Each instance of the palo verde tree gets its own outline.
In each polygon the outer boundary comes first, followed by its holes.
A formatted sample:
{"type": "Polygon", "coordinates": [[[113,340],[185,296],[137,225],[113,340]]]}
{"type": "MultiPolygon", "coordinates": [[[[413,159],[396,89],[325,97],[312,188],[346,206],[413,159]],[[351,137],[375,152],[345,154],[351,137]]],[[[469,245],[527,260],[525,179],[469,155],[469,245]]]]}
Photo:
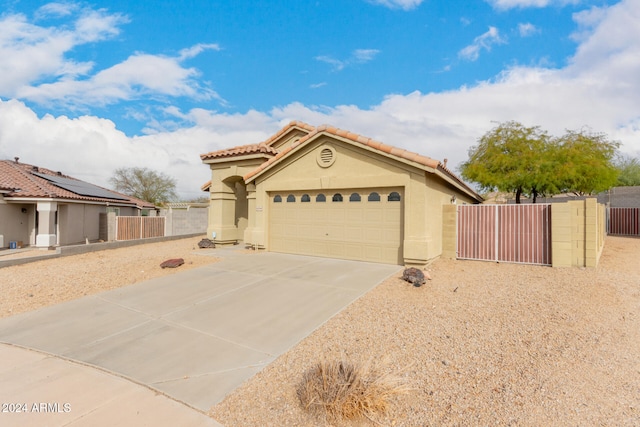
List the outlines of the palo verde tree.
{"type": "Polygon", "coordinates": [[[477,183],[485,190],[491,191],[496,190],[515,193],[517,204],[523,195],[532,197],[534,204],[538,195],[550,195],[566,192],[572,192],[579,195],[591,194],[605,190],[616,184],[618,172],[613,162],[619,142],[609,141],[605,135],[585,130],[579,132],[569,131],[561,137],[557,138],[552,137],[538,127],[526,127],[517,122],[511,121],[499,125],[481,137],[478,144],[469,150],[469,158],[461,167],[461,173],[464,178],[477,183]]]}
{"type": "Polygon", "coordinates": [[[469,159],[461,165],[461,174],[465,179],[478,183],[484,191],[496,190],[515,193],[516,197],[516,203],[520,203],[521,195],[532,195],[534,199],[539,195],[551,193],[556,190],[553,174],[553,159],[549,152],[552,148],[551,139],[546,132],[537,127],[526,127],[516,121],[510,121],[499,125],[480,138],[478,145],[471,147],[469,151],[469,159]]]}
{"type": "Polygon", "coordinates": [[[557,188],[562,192],[570,192],[579,195],[588,195],[607,190],[616,185],[619,173],[614,163],[619,142],[608,140],[605,134],[593,132],[587,129],[579,132],[569,131],[563,136],[556,139],[554,143],[556,155],[555,160],[556,164],[555,175],[557,188]]]}
{"type": "Polygon", "coordinates": [[[131,168],[119,168],[115,170],[113,175],[110,179],[110,183],[114,186],[114,189],[130,196],[144,200],[157,205],[161,205],[177,198],[176,191],[176,181],[172,178],[164,173],[151,170],[147,168],[133,167],[131,168]]]}

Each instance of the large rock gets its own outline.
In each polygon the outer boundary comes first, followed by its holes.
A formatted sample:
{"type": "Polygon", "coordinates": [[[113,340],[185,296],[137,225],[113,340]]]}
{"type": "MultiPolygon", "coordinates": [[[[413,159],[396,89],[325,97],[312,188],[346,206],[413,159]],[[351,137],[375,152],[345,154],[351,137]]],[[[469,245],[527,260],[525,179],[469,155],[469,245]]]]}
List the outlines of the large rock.
{"type": "Polygon", "coordinates": [[[184,259],[180,258],[175,258],[177,259],[170,259],[163,262],[160,265],[161,268],[176,268],[184,264],[184,259]]]}
{"type": "Polygon", "coordinates": [[[403,273],[402,279],[412,284],[416,287],[420,287],[421,285],[425,283],[425,276],[421,270],[412,266],[411,268],[406,268],[403,273]]]}
{"type": "Polygon", "coordinates": [[[214,241],[211,240],[206,238],[203,238],[198,244],[199,248],[215,248],[215,244],[214,241]]]}

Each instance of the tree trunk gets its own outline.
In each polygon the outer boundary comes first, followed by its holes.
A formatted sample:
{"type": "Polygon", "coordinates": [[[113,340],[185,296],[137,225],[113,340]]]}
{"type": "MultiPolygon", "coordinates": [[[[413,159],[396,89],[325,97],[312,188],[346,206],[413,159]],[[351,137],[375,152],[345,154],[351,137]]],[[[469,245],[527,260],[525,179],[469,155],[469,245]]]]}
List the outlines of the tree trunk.
{"type": "Polygon", "coordinates": [[[533,203],[535,204],[537,199],[538,193],[535,189],[532,189],[533,203]]]}
{"type": "Polygon", "coordinates": [[[521,203],[521,199],[522,189],[520,188],[519,187],[516,191],[516,204],[520,204],[521,203]]]}

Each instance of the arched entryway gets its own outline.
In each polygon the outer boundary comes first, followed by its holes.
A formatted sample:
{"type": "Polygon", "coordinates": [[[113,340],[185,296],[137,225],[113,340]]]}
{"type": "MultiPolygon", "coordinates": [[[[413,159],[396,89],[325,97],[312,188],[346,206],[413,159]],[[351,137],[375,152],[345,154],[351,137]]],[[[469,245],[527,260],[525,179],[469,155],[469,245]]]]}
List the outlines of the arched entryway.
{"type": "Polygon", "coordinates": [[[220,176],[218,180],[213,180],[210,190],[210,216],[208,233],[218,244],[234,244],[242,240],[244,236],[244,232],[248,225],[248,210],[247,191],[246,186],[242,177],[237,175],[225,177],[220,176]]]}

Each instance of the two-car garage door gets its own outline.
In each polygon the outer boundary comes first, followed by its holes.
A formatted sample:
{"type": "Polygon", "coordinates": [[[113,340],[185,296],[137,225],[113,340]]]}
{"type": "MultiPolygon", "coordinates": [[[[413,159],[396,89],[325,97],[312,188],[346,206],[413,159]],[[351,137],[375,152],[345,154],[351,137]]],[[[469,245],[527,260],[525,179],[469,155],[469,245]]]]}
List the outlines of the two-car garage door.
{"type": "Polygon", "coordinates": [[[397,264],[402,264],[403,206],[403,197],[401,188],[376,188],[372,189],[327,190],[292,192],[273,192],[269,194],[269,251],[280,252],[397,264]]]}

